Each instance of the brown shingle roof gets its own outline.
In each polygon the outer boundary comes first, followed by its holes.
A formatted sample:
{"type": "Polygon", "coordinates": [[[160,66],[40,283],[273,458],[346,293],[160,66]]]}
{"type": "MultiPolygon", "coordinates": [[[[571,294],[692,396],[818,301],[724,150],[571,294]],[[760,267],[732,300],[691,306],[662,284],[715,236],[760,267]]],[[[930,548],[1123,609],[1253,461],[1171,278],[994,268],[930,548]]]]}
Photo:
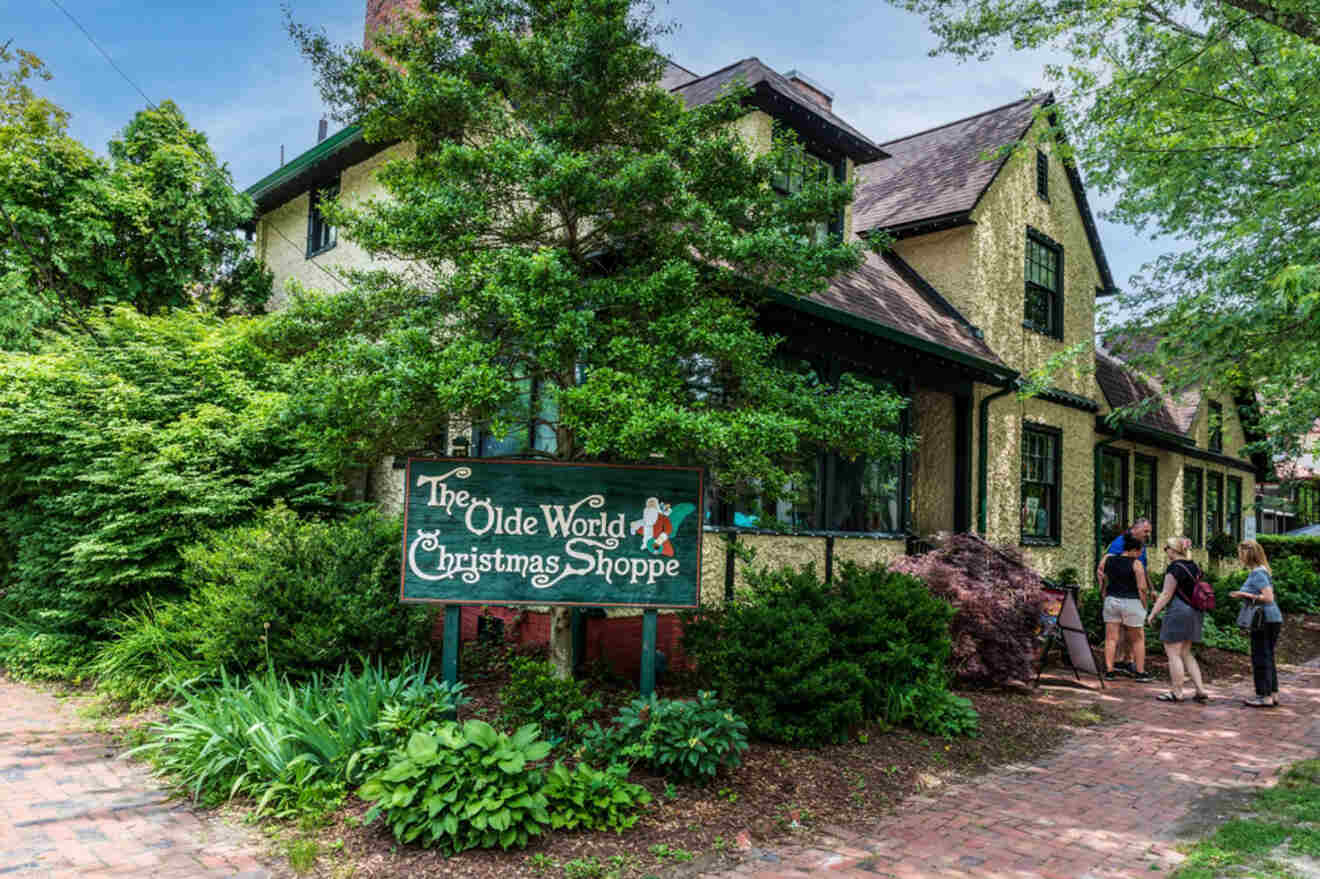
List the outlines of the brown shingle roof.
{"type": "Polygon", "coordinates": [[[804,96],[782,75],[752,57],[734,63],[726,67],[671,89],[672,93],[683,99],[688,107],[700,106],[716,99],[732,83],[740,79],[753,89],[773,93],[779,100],[788,102],[788,106],[826,123],[844,135],[850,146],[849,152],[857,161],[873,161],[888,155],[865,135],[828,109],[813,103],[804,96]]]}
{"type": "Polygon", "coordinates": [[[881,255],[868,252],[863,263],[858,269],[834,279],[828,289],[808,297],[809,301],[862,319],[1007,370],[1002,361],[974,331],[969,324],[900,258],[892,253],[881,255]]]}
{"type": "Polygon", "coordinates": [[[1139,375],[1131,369],[1117,356],[1103,348],[1096,348],[1096,379],[1110,407],[1116,409],[1154,399],[1158,401],[1154,407],[1137,419],[1137,423],[1168,433],[1189,437],[1199,407],[1199,394],[1186,394],[1174,399],[1166,396],[1156,381],[1139,375]]]}
{"type": "Polygon", "coordinates": [[[1019,140],[1030,126],[1036,108],[1051,99],[1047,95],[1022,100],[881,145],[892,157],[858,168],[860,184],[854,206],[854,222],[856,229],[890,228],[929,218],[971,211],[1006,160],[1006,156],[988,162],[984,155],[1019,140]]]}

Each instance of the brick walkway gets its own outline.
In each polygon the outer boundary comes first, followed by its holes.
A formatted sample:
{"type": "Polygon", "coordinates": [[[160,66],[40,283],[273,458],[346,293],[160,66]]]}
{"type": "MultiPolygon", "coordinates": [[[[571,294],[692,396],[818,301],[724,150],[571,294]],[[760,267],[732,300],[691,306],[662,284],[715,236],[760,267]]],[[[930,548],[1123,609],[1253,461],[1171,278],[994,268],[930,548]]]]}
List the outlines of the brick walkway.
{"type": "Polygon", "coordinates": [[[171,801],[142,765],[116,759],[117,749],[107,736],[88,731],[89,724],[52,696],[0,677],[0,878],[103,879],[148,875],[152,879],[268,879],[271,875],[256,858],[260,850],[251,832],[194,813],[186,802],[171,801]]]}
{"type": "Polygon", "coordinates": [[[1208,705],[1156,703],[1159,685],[1119,682],[1102,695],[1060,696],[1085,701],[1102,700],[1123,722],[1082,730],[1055,754],[1035,765],[1010,767],[903,802],[895,812],[862,834],[827,827],[812,845],[748,851],[742,864],[731,873],[702,875],[742,879],[784,879],[804,877],[977,877],[983,879],[1091,879],[1166,875],[1182,859],[1175,849],[1179,837],[1195,836],[1237,812],[1250,789],[1272,785],[1280,768],[1301,759],[1320,756],[1320,664],[1314,663],[1281,676],[1283,707],[1271,710],[1243,708],[1240,697],[1251,694],[1250,681],[1210,688],[1217,698],[1208,705]]]}

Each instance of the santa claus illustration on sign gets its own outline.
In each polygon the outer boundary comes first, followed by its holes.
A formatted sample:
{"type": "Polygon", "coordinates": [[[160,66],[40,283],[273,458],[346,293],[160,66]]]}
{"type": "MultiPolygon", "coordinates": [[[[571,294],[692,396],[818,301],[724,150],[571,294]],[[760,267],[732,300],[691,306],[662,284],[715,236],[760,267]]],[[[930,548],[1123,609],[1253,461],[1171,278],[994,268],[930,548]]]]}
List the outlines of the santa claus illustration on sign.
{"type": "Polygon", "coordinates": [[[632,534],[641,536],[640,548],[644,551],[669,557],[673,556],[672,536],[679,525],[695,508],[694,504],[687,503],[674,506],[662,503],[655,497],[648,497],[645,502],[642,518],[631,522],[629,527],[632,534]]]}

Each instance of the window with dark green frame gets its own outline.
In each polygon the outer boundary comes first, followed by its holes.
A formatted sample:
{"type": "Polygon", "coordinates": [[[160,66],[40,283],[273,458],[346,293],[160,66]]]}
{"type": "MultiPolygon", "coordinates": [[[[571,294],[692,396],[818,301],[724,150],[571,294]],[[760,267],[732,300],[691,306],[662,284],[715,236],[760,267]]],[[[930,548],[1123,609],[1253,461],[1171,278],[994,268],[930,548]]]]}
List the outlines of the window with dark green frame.
{"type": "Polygon", "coordinates": [[[1243,538],[1242,501],[1243,481],[1238,477],[1228,477],[1226,489],[1226,532],[1236,541],[1240,542],[1243,538]]]}
{"type": "Polygon", "coordinates": [[[1028,228],[1026,243],[1024,327],[1062,340],[1063,247],[1033,228],[1028,228]]]}
{"type": "Polygon", "coordinates": [[[306,258],[310,258],[334,248],[337,243],[337,231],[324,217],[321,212],[321,204],[327,200],[333,200],[339,193],[339,182],[337,179],[327,186],[312,189],[309,195],[309,204],[307,226],[306,258]]]}
{"type": "Polygon", "coordinates": [[[1061,446],[1062,432],[1056,428],[1029,423],[1023,425],[1021,479],[1021,537],[1024,544],[1059,544],[1061,535],[1060,501],[1061,497],[1061,446]]]}
{"type": "Polygon", "coordinates": [[[1203,472],[1198,468],[1184,467],[1183,504],[1184,536],[1190,538],[1193,547],[1201,547],[1203,542],[1202,498],[1203,482],[1203,472]]]}
{"type": "Polygon", "coordinates": [[[1206,475],[1205,494],[1206,528],[1205,535],[1207,539],[1224,532],[1223,511],[1224,474],[1210,471],[1206,475]]]}
{"type": "Polygon", "coordinates": [[[1101,460],[1101,536],[1106,546],[1126,530],[1128,523],[1128,453],[1121,450],[1103,449],[1101,460]]]}
{"type": "MultiPolygon", "coordinates": [[[[845,165],[841,161],[835,162],[805,150],[795,156],[789,164],[778,172],[772,175],[771,184],[774,189],[784,195],[791,195],[799,192],[809,183],[832,180],[843,181],[845,173],[845,165]]],[[[813,232],[813,242],[822,243],[829,238],[840,239],[843,229],[843,217],[842,212],[827,222],[823,221],[816,223],[813,232]]]]}
{"type": "Polygon", "coordinates": [[[1036,153],[1036,175],[1037,195],[1045,201],[1049,201],[1048,190],[1048,155],[1043,151],[1038,149],[1036,153]]]}
{"type": "Polygon", "coordinates": [[[1223,452],[1223,407],[1220,403],[1210,402],[1208,406],[1208,447],[1211,452],[1223,452]]]}
{"type": "Polygon", "coordinates": [[[1157,532],[1157,511],[1158,461],[1153,457],[1135,454],[1133,463],[1132,521],[1145,517],[1151,524],[1151,536],[1148,543],[1158,543],[1157,532]]]}

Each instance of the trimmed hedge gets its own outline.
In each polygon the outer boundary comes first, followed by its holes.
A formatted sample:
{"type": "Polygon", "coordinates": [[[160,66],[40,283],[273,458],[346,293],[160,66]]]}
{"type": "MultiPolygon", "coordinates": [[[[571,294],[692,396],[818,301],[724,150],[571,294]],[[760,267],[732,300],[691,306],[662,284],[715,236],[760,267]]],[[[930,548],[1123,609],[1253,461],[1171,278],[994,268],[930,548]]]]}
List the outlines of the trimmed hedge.
{"type": "Polygon", "coordinates": [[[1258,535],[1256,539],[1265,550],[1271,562],[1293,556],[1301,557],[1309,561],[1316,571],[1320,573],[1320,536],[1258,535]]]}

